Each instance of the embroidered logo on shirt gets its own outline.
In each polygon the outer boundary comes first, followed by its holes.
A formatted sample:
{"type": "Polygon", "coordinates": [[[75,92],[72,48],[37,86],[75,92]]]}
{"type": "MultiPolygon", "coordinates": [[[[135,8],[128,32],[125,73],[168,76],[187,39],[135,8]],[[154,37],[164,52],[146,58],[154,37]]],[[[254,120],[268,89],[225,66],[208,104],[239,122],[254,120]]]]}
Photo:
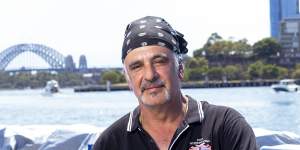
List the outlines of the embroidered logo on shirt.
{"type": "Polygon", "coordinates": [[[196,139],[198,140],[194,142],[190,142],[190,148],[187,150],[212,150],[211,146],[211,142],[209,140],[205,140],[202,138],[200,139],[196,139]]]}

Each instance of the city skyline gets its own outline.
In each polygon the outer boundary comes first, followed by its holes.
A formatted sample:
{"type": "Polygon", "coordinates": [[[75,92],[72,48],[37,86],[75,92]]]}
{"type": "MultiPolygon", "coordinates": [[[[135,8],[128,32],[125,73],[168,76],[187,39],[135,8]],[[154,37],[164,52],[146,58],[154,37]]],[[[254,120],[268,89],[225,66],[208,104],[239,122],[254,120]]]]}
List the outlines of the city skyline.
{"type": "MultiPolygon", "coordinates": [[[[242,1],[236,0],[220,1],[214,0],[202,2],[195,0],[190,0],[189,3],[177,0],[173,1],[169,0],[161,1],[155,0],[150,3],[148,1],[128,0],[129,1],[114,0],[110,1],[84,0],[73,1],[69,0],[29,0],[25,1],[12,0],[10,1],[0,1],[0,18],[2,23],[0,29],[0,52],[14,45],[22,43],[32,43],[41,44],[52,48],[60,52],[65,56],[71,54],[78,68],[79,56],[83,54],[86,56],[88,67],[120,67],[122,64],[120,59],[122,42],[125,28],[128,23],[133,20],[148,15],[159,16],[165,18],[174,28],[183,33],[189,44],[188,46],[189,50],[188,56],[192,56],[192,52],[196,49],[201,48],[211,33],[217,32],[225,39],[230,39],[237,40],[245,38],[252,44],[257,41],[270,36],[269,9],[269,5],[268,0],[263,1],[259,0],[248,0],[242,1]]],[[[35,62],[40,62],[42,58],[34,57],[35,62]]],[[[21,62],[14,62],[16,65],[21,62]]]]}

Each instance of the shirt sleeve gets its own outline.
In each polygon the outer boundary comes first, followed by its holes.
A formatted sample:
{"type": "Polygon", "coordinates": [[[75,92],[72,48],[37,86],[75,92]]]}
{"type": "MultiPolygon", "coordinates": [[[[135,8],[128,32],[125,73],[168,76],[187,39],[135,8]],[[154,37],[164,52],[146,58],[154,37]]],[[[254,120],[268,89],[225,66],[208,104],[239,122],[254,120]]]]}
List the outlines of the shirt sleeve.
{"type": "Polygon", "coordinates": [[[223,136],[221,141],[223,141],[222,144],[225,150],[257,150],[256,139],[253,131],[249,124],[246,121],[243,116],[233,109],[230,108],[227,112],[224,119],[224,125],[223,136]]]}

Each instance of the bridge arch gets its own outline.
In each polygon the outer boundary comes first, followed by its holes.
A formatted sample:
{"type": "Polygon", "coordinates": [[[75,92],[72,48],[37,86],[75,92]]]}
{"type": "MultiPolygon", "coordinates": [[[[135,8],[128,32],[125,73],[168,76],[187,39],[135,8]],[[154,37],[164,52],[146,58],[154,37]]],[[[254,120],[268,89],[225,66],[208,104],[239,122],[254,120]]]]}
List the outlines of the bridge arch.
{"type": "Polygon", "coordinates": [[[55,50],[49,47],[39,44],[19,44],[10,47],[4,50],[4,51],[0,53],[0,70],[5,70],[5,69],[12,60],[22,53],[27,52],[32,52],[39,56],[44,60],[54,69],[61,69],[65,67],[65,58],[62,54],[55,50]]]}

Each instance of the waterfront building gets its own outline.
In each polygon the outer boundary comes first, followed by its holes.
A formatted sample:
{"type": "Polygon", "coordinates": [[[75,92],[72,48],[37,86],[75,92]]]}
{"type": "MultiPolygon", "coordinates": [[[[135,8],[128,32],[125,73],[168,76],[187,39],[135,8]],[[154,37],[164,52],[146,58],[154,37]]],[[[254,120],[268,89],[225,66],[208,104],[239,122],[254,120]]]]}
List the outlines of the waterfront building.
{"type": "Polygon", "coordinates": [[[300,17],[289,17],[291,18],[286,18],[282,20],[280,26],[279,41],[282,47],[280,55],[280,64],[287,66],[291,66],[291,67],[297,63],[300,63],[300,17]]]}

